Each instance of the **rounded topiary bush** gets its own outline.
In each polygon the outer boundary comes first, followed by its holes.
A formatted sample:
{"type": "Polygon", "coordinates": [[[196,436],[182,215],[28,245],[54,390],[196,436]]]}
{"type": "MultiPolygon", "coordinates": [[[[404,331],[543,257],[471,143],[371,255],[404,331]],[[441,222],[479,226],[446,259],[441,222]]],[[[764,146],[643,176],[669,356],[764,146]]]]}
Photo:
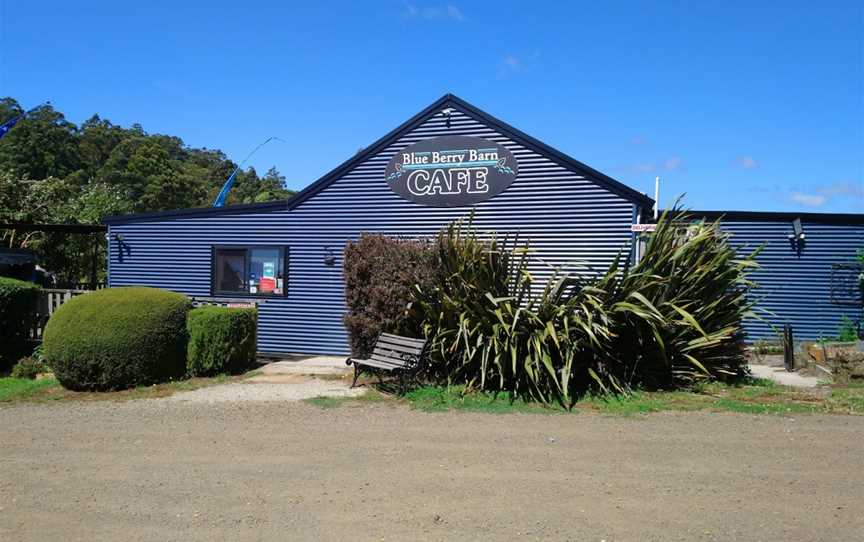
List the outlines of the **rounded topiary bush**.
{"type": "Polygon", "coordinates": [[[253,308],[230,308],[214,306],[206,306],[190,310],[187,327],[189,336],[187,356],[187,376],[210,376],[222,373],[238,373],[248,369],[254,364],[256,355],[256,342],[257,310],[253,308]]]}
{"type": "Polygon", "coordinates": [[[43,353],[60,383],[68,389],[101,391],[119,389],[159,382],[182,376],[185,372],[186,332],[186,318],[192,304],[184,295],[154,288],[138,287],[122,287],[102,290],[75,297],[60,306],[48,322],[43,335],[43,353]]]}

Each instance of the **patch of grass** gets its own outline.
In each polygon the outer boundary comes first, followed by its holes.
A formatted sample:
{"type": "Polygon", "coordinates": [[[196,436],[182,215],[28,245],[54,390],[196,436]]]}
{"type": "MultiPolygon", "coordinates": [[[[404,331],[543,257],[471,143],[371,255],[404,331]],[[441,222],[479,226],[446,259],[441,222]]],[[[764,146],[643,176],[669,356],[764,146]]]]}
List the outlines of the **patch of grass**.
{"type": "Polygon", "coordinates": [[[818,405],[788,401],[762,401],[764,402],[735,399],[720,399],[711,405],[712,409],[725,411],[754,414],[780,414],[803,413],[810,413],[819,411],[818,405]]]}
{"type": "Polygon", "coordinates": [[[577,409],[593,410],[611,414],[627,416],[667,410],[698,410],[705,407],[711,398],[694,393],[680,392],[669,392],[657,393],[637,391],[629,395],[590,396],[583,399],[576,405],[577,409]]]}
{"type": "Polygon", "coordinates": [[[442,387],[438,386],[428,386],[409,391],[404,398],[415,408],[428,412],[437,412],[451,410],[458,410],[496,414],[521,413],[555,413],[564,411],[559,407],[548,407],[539,403],[527,402],[517,398],[513,400],[506,394],[496,394],[485,392],[474,392],[466,393],[463,386],[442,387]]]}
{"type": "Polygon", "coordinates": [[[32,379],[8,378],[0,378],[0,402],[8,402],[24,400],[33,397],[53,388],[58,388],[59,384],[55,378],[32,379]]]}
{"type": "Polygon", "coordinates": [[[627,415],[668,410],[686,411],[699,410],[722,411],[757,414],[830,413],[864,414],[864,388],[859,392],[844,387],[831,390],[805,390],[783,386],[773,381],[764,379],[749,379],[734,385],[715,383],[704,384],[691,391],[655,392],[637,392],[627,396],[591,398],[581,401],[579,407],[615,414],[627,415]]]}
{"type": "Polygon", "coordinates": [[[350,398],[353,401],[367,403],[377,403],[391,401],[392,397],[385,394],[372,387],[369,387],[364,394],[350,398]]]}
{"type": "MultiPolygon", "coordinates": [[[[588,396],[581,399],[574,407],[573,411],[591,411],[614,415],[627,416],[664,411],[719,411],[755,414],[789,414],[812,413],[864,414],[864,385],[826,389],[805,390],[783,386],[771,380],[749,379],[734,385],[715,383],[702,384],[691,391],[637,391],[627,395],[588,396]]],[[[497,413],[549,413],[566,411],[559,407],[550,407],[520,400],[511,401],[507,395],[476,392],[465,393],[464,387],[445,387],[427,386],[407,393],[405,399],[415,408],[429,412],[456,410],[497,413]]]]}
{"type": "Polygon", "coordinates": [[[249,375],[232,376],[223,374],[208,378],[193,378],[168,382],[149,386],[144,386],[123,390],[104,392],[78,392],[65,389],[53,378],[48,378],[37,380],[26,380],[10,378],[0,378],[0,402],[43,402],[63,400],[68,401],[120,401],[166,397],[182,391],[189,391],[210,386],[247,379],[249,375]]]}
{"type": "Polygon", "coordinates": [[[324,409],[333,409],[342,406],[348,398],[344,397],[320,396],[309,398],[303,401],[313,406],[324,409]]]}
{"type": "Polygon", "coordinates": [[[373,403],[386,402],[392,398],[372,388],[371,388],[361,395],[348,397],[318,396],[312,398],[304,399],[305,403],[324,409],[331,409],[365,403],[373,403]]]}
{"type": "Polygon", "coordinates": [[[833,389],[827,399],[827,401],[836,412],[855,413],[864,413],[864,384],[857,384],[833,389]]]}

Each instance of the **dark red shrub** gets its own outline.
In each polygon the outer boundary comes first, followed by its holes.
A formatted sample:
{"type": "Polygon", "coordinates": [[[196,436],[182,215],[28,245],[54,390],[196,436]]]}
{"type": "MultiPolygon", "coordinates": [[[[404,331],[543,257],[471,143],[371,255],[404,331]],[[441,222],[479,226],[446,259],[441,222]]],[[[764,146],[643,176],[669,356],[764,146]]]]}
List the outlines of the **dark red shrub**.
{"type": "Polygon", "coordinates": [[[368,357],[378,336],[383,331],[418,337],[419,330],[407,328],[406,312],[415,283],[425,287],[431,284],[436,265],[436,254],[430,241],[389,237],[384,235],[363,233],[357,242],[349,242],[346,246],[344,256],[344,271],[347,312],[343,320],[349,332],[352,354],[356,357],[368,357]]]}

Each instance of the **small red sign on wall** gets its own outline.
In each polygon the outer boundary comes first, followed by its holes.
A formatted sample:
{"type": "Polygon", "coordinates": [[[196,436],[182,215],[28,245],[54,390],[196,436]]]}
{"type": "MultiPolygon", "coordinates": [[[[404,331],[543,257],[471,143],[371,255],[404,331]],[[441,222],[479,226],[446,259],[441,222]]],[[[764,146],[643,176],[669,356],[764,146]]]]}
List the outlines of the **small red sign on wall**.
{"type": "Polygon", "coordinates": [[[656,224],[632,224],[631,227],[631,232],[648,232],[655,231],[657,226],[656,224]]]}

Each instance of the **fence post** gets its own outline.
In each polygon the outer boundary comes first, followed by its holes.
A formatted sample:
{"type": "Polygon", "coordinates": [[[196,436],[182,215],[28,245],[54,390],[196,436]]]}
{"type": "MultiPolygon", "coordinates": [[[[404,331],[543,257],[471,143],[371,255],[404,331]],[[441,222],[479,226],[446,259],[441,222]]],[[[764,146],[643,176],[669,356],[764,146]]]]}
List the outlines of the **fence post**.
{"type": "Polygon", "coordinates": [[[790,372],[795,371],[794,348],[794,343],[793,330],[790,324],[786,323],[784,326],[784,361],[785,369],[790,372]]]}

